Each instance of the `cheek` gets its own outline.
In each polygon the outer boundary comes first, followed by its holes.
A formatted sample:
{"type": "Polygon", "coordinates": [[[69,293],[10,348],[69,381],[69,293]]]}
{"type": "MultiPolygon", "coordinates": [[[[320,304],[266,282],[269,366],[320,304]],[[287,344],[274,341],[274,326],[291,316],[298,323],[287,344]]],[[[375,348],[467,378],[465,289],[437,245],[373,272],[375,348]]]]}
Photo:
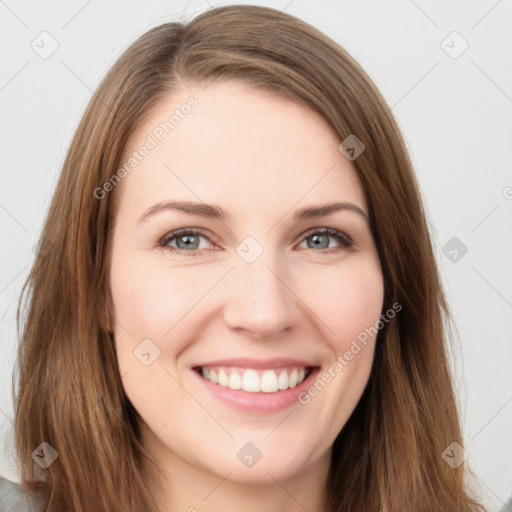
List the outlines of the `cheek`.
{"type": "Polygon", "coordinates": [[[112,272],[111,286],[116,318],[131,331],[162,338],[201,297],[208,289],[209,284],[208,280],[201,281],[197,275],[182,269],[170,268],[140,264],[124,268],[120,266],[117,271],[112,272]]]}
{"type": "Polygon", "coordinates": [[[190,329],[194,327],[188,323],[194,314],[194,309],[218,279],[218,275],[205,275],[192,268],[171,268],[167,265],[148,264],[145,258],[124,260],[121,256],[112,268],[110,285],[113,299],[115,323],[114,330],[120,370],[123,374],[132,370],[138,372],[143,369],[134,356],[143,340],[149,339],[158,348],[154,349],[158,356],[151,368],[158,368],[176,357],[190,342],[190,329]]]}
{"type": "Polygon", "coordinates": [[[318,318],[321,325],[322,331],[326,333],[325,339],[330,341],[331,347],[339,354],[343,353],[353,340],[368,327],[373,326],[379,319],[383,303],[384,285],[379,263],[371,261],[363,265],[359,262],[356,266],[348,264],[337,267],[327,267],[316,272],[315,275],[301,280],[301,296],[306,298],[305,302],[318,318]]]}
{"type": "Polygon", "coordinates": [[[378,260],[374,260],[365,264],[342,265],[335,271],[331,268],[323,274],[317,272],[315,278],[310,280],[309,287],[315,282],[315,293],[309,294],[308,306],[321,318],[325,342],[332,358],[308,389],[299,396],[299,401],[314,419],[318,430],[324,432],[324,437],[318,440],[319,446],[333,442],[354,410],[368,381],[373,361],[377,326],[382,310],[384,290],[383,278],[378,260]]]}
{"type": "MultiPolygon", "coordinates": [[[[215,284],[223,273],[220,269],[203,273],[196,267],[170,268],[166,265],[149,265],[142,259],[129,262],[118,257],[118,263],[113,268],[111,274],[111,286],[116,322],[125,329],[116,328],[122,338],[126,332],[134,334],[130,337],[132,349],[145,338],[151,339],[165,351],[165,341],[172,329],[173,347],[176,351],[180,349],[179,324],[194,308],[215,284]]],[[[338,266],[316,267],[315,272],[299,270],[292,281],[294,290],[300,300],[318,321],[318,326],[337,353],[344,351],[347,344],[379,319],[383,301],[383,281],[379,262],[370,259],[362,262],[354,260],[338,266]]]]}
{"type": "MultiPolygon", "coordinates": [[[[114,306],[115,324],[114,329],[117,358],[125,392],[143,418],[157,428],[164,430],[172,430],[171,416],[158,412],[170,408],[192,408],[185,393],[172,377],[182,380],[178,370],[172,363],[190,342],[190,331],[186,328],[188,320],[185,316],[213,284],[207,280],[204,282],[190,272],[179,269],[147,264],[142,258],[129,261],[118,258],[116,265],[112,267],[110,284],[114,306]],[[145,361],[144,354],[149,354],[145,361]]],[[[192,414],[199,415],[196,409],[192,414]]]]}

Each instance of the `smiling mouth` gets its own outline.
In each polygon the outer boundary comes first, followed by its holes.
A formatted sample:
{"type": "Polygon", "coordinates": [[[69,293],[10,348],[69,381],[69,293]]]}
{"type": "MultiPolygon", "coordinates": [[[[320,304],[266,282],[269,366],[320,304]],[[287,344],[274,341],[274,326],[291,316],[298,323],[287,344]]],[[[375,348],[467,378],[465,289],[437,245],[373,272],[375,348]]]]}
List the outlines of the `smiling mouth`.
{"type": "Polygon", "coordinates": [[[198,367],[193,368],[202,378],[216,385],[234,390],[239,390],[256,393],[275,393],[289,389],[293,389],[309,377],[315,367],[303,366],[293,366],[276,369],[259,370],[247,368],[239,368],[216,366],[198,367]]]}

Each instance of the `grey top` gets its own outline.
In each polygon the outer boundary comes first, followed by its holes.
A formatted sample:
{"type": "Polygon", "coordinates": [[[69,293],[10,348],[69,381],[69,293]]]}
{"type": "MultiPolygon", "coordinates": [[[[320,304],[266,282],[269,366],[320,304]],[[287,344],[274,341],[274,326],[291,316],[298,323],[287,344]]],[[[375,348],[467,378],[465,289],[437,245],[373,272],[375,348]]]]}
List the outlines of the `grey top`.
{"type": "Polygon", "coordinates": [[[43,508],[40,502],[33,496],[18,484],[10,481],[0,476],[0,512],[41,512],[43,508]]]}

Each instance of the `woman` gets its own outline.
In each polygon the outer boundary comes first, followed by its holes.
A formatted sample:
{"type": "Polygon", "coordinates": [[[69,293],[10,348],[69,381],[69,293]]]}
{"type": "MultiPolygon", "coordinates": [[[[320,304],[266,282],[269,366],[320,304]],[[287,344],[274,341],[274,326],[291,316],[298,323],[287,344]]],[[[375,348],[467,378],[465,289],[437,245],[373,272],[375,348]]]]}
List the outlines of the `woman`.
{"type": "Polygon", "coordinates": [[[71,144],[42,235],[37,258],[25,288],[27,313],[22,323],[16,403],[16,443],[24,488],[37,491],[43,511],[218,510],[399,511],[470,511],[485,510],[469,493],[460,422],[447,362],[444,320],[449,318],[417,186],[403,140],[383,98],[358,64],[338,45],[303,21],[269,8],[232,5],[208,11],[186,24],[168,23],[148,31],[119,58],[94,95],[71,144]]]}

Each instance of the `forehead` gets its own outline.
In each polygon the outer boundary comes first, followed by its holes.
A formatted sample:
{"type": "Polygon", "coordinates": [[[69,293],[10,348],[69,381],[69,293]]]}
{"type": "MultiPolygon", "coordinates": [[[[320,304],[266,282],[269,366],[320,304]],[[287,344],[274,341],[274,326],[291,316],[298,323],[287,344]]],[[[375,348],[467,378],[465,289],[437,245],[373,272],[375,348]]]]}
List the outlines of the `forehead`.
{"type": "Polygon", "coordinates": [[[226,208],[241,213],[249,207],[263,215],[273,205],[292,206],[303,199],[307,202],[351,200],[366,209],[365,197],[353,164],[338,150],[340,139],[318,113],[300,104],[240,82],[228,81],[174,91],[156,104],[132,134],[125,148],[123,162],[127,161],[144,146],[150,147],[122,182],[121,202],[144,207],[148,201],[161,201],[173,199],[222,203],[226,208]]]}

